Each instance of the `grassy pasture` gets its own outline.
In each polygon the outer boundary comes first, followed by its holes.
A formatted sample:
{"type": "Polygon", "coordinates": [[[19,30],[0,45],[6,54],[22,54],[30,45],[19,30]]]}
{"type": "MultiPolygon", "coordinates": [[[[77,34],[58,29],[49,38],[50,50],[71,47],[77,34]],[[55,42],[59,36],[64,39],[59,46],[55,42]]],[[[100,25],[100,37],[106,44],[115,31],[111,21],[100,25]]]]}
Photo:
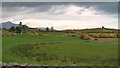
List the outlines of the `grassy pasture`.
{"type": "Polygon", "coordinates": [[[99,29],[97,30],[80,30],[80,32],[91,33],[113,33],[115,31],[103,29],[99,29]]]}
{"type": "Polygon", "coordinates": [[[2,37],[0,37],[0,61],[2,61],[2,37]]]}
{"type": "Polygon", "coordinates": [[[97,40],[98,41],[92,40],[83,40],[79,38],[72,37],[54,36],[38,36],[23,34],[25,35],[18,35],[10,37],[3,37],[3,57],[3,62],[10,62],[25,63],[45,65],[45,64],[50,65],[70,65],[75,64],[81,66],[101,66],[99,65],[108,66],[113,66],[117,65],[118,55],[118,39],[114,38],[109,38],[105,39],[105,38],[97,40]]]}
{"type": "Polygon", "coordinates": [[[64,32],[39,32],[42,34],[67,34],[64,32]]]}

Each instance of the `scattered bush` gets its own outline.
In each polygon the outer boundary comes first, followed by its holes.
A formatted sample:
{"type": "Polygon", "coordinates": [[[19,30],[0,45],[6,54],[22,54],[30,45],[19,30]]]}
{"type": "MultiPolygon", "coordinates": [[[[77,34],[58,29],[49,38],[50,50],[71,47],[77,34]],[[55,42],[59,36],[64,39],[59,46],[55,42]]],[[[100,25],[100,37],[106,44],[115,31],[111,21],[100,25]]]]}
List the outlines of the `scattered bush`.
{"type": "Polygon", "coordinates": [[[48,34],[40,34],[43,36],[51,36],[48,34]]]}
{"type": "Polygon", "coordinates": [[[15,36],[15,34],[11,33],[7,33],[9,34],[2,34],[3,37],[15,36]]]}
{"type": "Polygon", "coordinates": [[[95,38],[117,38],[117,34],[92,34],[91,36],[95,38]]]}
{"type": "Polygon", "coordinates": [[[95,38],[94,40],[99,40],[95,38]]]}
{"type": "Polygon", "coordinates": [[[70,37],[68,36],[73,37],[76,35],[74,34],[63,34],[62,36],[70,37]]]}
{"type": "Polygon", "coordinates": [[[37,35],[39,35],[39,31],[35,30],[32,30],[32,34],[39,36],[37,35]]]}
{"type": "Polygon", "coordinates": [[[120,38],[120,34],[117,34],[117,38],[120,38]]]}
{"type": "Polygon", "coordinates": [[[81,33],[81,38],[87,40],[91,39],[92,37],[90,35],[83,33],[82,35],[81,33]]]}

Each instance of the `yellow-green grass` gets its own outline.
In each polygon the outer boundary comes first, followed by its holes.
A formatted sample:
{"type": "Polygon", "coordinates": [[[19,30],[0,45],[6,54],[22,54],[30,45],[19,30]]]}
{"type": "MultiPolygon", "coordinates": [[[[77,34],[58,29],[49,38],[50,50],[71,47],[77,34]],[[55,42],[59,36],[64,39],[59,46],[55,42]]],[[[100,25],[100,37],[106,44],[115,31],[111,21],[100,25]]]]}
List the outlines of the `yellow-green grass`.
{"type": "Polygon", "coordinates": [[[56,35],[67,34],[72,34],[68,32],[40,32],[40,34],[51,34],[56,35]]]}
{"type": "Polygon", "coordinates": [[[101,29],[97,29],[95,30],[82,30],[79,32],[91,33],[112,33],[116,31],[111,30],[101,29]]]}
{"type": "Polygon", "coordinates": [[[75,64],[79,66],[114,66],[118,65],[118,39],[114,38],[105,38],[97,40],[98,41],[92,40],[84,40],[79,38],[72,37],[54,36],[39,36],[29,35],[25,34],[27,35],[18,35],[11,37],[3,37],[3,62],[10,62],[25,63],[32,64],[49,65],[70,65],[75,64]]]}

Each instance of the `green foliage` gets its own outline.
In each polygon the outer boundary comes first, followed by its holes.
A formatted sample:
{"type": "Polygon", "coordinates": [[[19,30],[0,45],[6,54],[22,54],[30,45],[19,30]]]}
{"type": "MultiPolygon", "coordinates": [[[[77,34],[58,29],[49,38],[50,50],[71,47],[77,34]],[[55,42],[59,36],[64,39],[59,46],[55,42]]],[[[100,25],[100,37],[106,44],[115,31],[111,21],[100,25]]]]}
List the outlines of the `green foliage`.
{"type": "Polygon", "coordinates": [[[16,27],[16,33],[21,33],[21,31],[22,31],[20,27],[16,27]]]}
{"type": "Polygon", "coordinates": [[[49,29],[50,28],[46,27],[46,31],[49,31],[49,29]]]}
{"type": "Polygon", "coordinates": [[[10,28],[9,31],[11,32],[15,32],[16,28],[14,26],[10,28]]]}
{"type": "Polygon", "coordinates": [[[22,31],[23,30],[19,27],[14,27],[14,26],[10,28],[9,31],[15,33],[21,33],[22,31]]]}

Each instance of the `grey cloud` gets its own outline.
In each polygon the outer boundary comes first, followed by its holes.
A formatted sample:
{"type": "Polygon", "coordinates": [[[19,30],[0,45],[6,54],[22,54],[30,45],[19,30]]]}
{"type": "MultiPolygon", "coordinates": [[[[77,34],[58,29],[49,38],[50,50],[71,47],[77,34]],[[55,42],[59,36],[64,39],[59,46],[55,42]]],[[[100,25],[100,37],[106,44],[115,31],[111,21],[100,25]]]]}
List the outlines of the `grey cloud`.
{"type": "Polygon", "coordinates": [[[85,2],[81,3],[78,3],[75,5],[80,6],[81,6],[85,8],[88,8],[93,7],[97,10],[100,11],[104,11],[104,13],[109,14],[117,14],[118,12],[118,2],[85,2]]]}
{"type": "MultiPolygon", "coordinates": [[[[65,5],[65,6],[73,4],[72,5],[80,6],[86,8],[93,7],[97,10],[100,11],[104,11],[105,14],[117,14],[118,12],[118,3],[116,2],[3,2],[2,6],[3,8],[2,12],[3,10],[3,17],[12,16],[14,16],[21,13],[22,12],[24,12],[23,14],[29,13],[42,12],[46,12],[50,10],[52,6],[61,5],[65,5]],[[28,12],[25,12],[23,11],[28,10],[30,9],[34,9],[28,12]],[[20,9],[23,7],[25,7],[25,9],[20,9]]],[[[53,13],[53,14],[57,15],[58,14],[62,14],[65,12],[60,12],[58,13],[53,13]]],[[[50,14],[52,14],[52,13],[51,11],[50,14]]],[[[80,15],[80,12],[79,13],[80,15]]]]}
{"type": "Polygon", "coordinates": [[[46,10],[47,12],[48,8],[49,10],[51,6],[58,5],[67,5],[72,4],[85,7],[87,8],[93,6],[94,6],[98,9],[103,10],[110,12],[116,12],[116,11],[118,8],[118,3],[116,2],[3,2],[2,6],[5,7],[5,6],[8,7],[23,7],[21,6],[28,7],[40,7],[41,9],[40,8],[41,11],[46,10]]]}
{"type": "Polygon", "coordinates": [[[99,10],[103,10],[105,13],[110,14],[117,14],[118,12],[118,3],[116,2],[112,2],[108,3],[104,3],[98,4],[98,8],[97,5],[95,8],[99,10]],[[99,6],[100,6],[100,7],[99,8],[99,6]]]}

